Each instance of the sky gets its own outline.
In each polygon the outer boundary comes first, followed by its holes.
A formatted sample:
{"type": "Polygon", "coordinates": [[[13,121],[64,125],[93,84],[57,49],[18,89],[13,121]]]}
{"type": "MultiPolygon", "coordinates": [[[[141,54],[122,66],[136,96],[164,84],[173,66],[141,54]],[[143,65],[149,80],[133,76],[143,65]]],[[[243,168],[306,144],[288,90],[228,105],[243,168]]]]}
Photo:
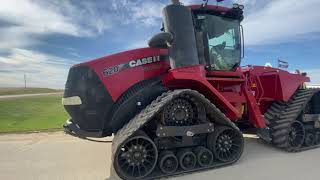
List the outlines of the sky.
{"type": "MultiPolygon", "coordinates": [[[[0,87],[24,87],[24,73],[27,78],[27,86],[34,87],[64,88],[69,68],[73,65],[82,62],[130,49],[145,47],[148,40],[151,36],[159,32],[161,21],[161,9],[168,4],[170,0],[54,0],[50,1],[36,0],[1,0],[0,13],[0,87]]],[[[277,58],[289,62],[289,72],[299,69],[308,73],[312,80],[312,84],[320,84],[320,15],[319,11],[320,1],[316,0],[299,1],[295,0],[226,0],[218,5],[231,7],[234,2],[245,5],[245,18],[243,22],[245,41],[245,56],[242,61],[242,65],[254,64],[259,65],[264,65],[268,62],[277,67],[277,58]]],[[[180,0],[186,5],[202,3],[202,0],[180,0]]],[[[208,4],[216,4],[214,0],[210,0],[208,4]]]]}

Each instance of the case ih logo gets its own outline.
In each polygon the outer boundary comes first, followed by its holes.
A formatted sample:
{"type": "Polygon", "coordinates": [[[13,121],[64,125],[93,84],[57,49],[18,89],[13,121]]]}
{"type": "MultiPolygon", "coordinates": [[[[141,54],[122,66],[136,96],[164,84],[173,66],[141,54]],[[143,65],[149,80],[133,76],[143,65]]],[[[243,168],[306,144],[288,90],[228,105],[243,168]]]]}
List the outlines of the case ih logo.
{"type": "Polygon", "coordinates": [[[143,65],[152,63],[160,61],[160,56],[155,56],[151,57],[148,57],[136,60],[133,60],[129,62],[129,66],[131,67],[135,67],[143,65]]]}
{"type": "Polygon", "coordinates": [[[105,68],[103,72],[104,76],[109,76],[124,70],[130,68],[132,68],[145,65],[148,64],[150,64],[164,60],[168,57],[166,56],[150,56],[152,57],[147,57],[140,59],[135,60],[131,60],[129,63],[117,65],[112,67],[105,68]]]}

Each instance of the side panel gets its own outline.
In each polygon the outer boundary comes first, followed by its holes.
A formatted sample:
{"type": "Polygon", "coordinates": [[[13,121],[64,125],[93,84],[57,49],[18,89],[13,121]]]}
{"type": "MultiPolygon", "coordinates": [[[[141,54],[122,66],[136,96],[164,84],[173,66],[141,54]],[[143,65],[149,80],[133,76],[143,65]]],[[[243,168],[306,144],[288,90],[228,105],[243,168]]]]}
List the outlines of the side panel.
{"type": "Polygon", "coordinates": [[[206,71],[202,65],[195,66],[187,67],[183,68],[179,68],[168,71],[170,72],[165,76],[164,76],[162,80],[165,86],[172,89],[192,89],[197,91],[206,96],[212,102],[229,118],[233,120],[237,120],[237,119],[241,118],[241,114],[219,91],[208,82],[206,78],[206,71]]]}
{"type": "Polygon", "coordinates": [[[296,91],[299,87],[301,85],[305,82],[310,82],[310,78],[297,74],[292,74],[285,71],[280,71],[279,73],[279,77],[280,85],[282,92],[281,96],[284,101],[288,101],[296,91]]]}
{"type": "Polygon", "coordinates": [[[141,81],[154,77],[162,75],[166,73],[170,67],[168,60],[167,53],[167,49],[145,48],[144,49],[140,49],[128,51],[122,53],[116,54],[98,59],[87,63],[97,74],[112,98],[113,101],[117,101],[118,98],[126,91],[135,84],[141,81]]]}
{"type": "Polygon", "coordinates": [[[274,101],[279,100],[284,101],[288,101],[290,98],[296,91],[299,87],[301,85],[305,82],[309,82],[310,79],[299,74],[294,74],[278,69],[267,67],[258,66],[254,66],[248,70],[245,74],[247,75],[248,79],[248,85],[253,93],[254,92],[256,98],[258,102],[263,101],[274,101]]]}

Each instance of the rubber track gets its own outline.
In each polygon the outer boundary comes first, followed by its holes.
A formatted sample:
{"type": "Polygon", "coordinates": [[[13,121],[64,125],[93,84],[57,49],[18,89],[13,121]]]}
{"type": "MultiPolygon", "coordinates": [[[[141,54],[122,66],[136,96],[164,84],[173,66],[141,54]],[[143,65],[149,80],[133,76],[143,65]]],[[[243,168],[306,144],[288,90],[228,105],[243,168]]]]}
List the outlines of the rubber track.
{"type": "Polygon", "coordinates": [[[314,148],[319,147],[319,145],[314,146],[310,147],[302,147],[299,149],[294,149],[290,147],[288,140],[288,135],[292,122],[295,121],[305,108],[306,106],[315,94],[320,92],[320,89],[299,89],[288,102],[283,102],[281,101],[273,103],[272,105],[264,115],[265,119],[269,122],[269,127],[272,133],[272,141],[273,145],[277,147],[285,150],[291,152],[296,152],[314,148]]]}
{"type": "MultiPolygon", "coordinates": [[[[201,100],[205,107],[208,118],[219,124],[231,127],[239,131],[240,132],[239,128],[229,119],[213,104],[201,94],[196,91],[188,89],[180,89],[182,90],[177,90],[165,92],[132,119],[122,128],[116,133],[113,140],[112,149],[112,159],[111,174],[110,179],[112,180],[121,179],[117,174],[113,166],[114,162],[115,154],[117,150],[124,141],[131,136],[148,122],[153,119],[154,116],[161,111],[163,107],[169,103],[172,100],[182,95],[189,95],[201,100]]],[[[168,176],[168,175],[159,174],[159,173],[155,176],[151,175],[154,173],[150,173],[152,174],[144,179],[156,179],[168,176]]],[[[221,163],[214,166],[215,167],[228,165],[236,162],[236,161],[228,163],[221,163]]],[[[199,169],[194,169],[190,171],[191,172],[198,170],[202,170],[205,168],[197,168],[199,169]]],[[[178,174],[183,174],[188,173],[187,171],[183,171],[178,174]]],[[[178,175],[177,173],[172,175],[178,175]]]]}

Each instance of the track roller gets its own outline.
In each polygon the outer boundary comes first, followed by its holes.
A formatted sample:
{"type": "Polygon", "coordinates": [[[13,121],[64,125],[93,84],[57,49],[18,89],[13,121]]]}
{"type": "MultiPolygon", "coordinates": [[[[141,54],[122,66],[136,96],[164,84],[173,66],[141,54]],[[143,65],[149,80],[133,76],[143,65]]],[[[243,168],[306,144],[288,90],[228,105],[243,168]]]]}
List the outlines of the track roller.
{"type": "Polygon", "coordinates": [[[183,149],[179,151],[177,155],[179,160],[180,167],[184,170],[190,170],[194,169],[196,165],[197,159],[196,155],[189,149],[183,149]]]}
{"type": "Polygon", "coordinates": [[[307,133],[306,132],[305,141],[304,139],[305,146],[309,147],[310,146],[316,145],[316,141],[317,141],[315,134],[311,132],[307,133]]]}
{"type": "Polygon", "coordinates": [[[196,155],[198,164],[202,167],[205,167],[210,166],[213,160],[213,153],[208,149],[204,147],[201,146],[196,148],[195,147],[194,151],[196,155]]]}
{"type": "Polygon", "coordinates": [[[238,160],[241,156],[243,151],[244,143],[243,137],[242,134],[237,131],[236,130],[229,127],[223,126],[217,126],[216,129],[212,134],[208,135],[207,142],[209,149],[211,149],[215,157],[219,160],[223,162],[232,162],[238,160]]]}
{"type": "Polygon", "coordinates": [[[132,137],[127,139],[118,150],[116,153],[115,165],[115,169],[120,177],[123,179],[131,179],[129,180],[141,179],[145,177],[151,173],[155,167],[157,162],[158,156],[158,152],[156,146],[152,140],[148,136],[143,133],[138,133],[132,137]]]}
{"type": "Polygon", "coordinates": [[[171,151],[164,151],[160,153],[159,162],[159,167],[162,172],[166,174],[170,174],[176,172],[178,168],[179,164],[178,160],[174,153],[171,151]]]}

